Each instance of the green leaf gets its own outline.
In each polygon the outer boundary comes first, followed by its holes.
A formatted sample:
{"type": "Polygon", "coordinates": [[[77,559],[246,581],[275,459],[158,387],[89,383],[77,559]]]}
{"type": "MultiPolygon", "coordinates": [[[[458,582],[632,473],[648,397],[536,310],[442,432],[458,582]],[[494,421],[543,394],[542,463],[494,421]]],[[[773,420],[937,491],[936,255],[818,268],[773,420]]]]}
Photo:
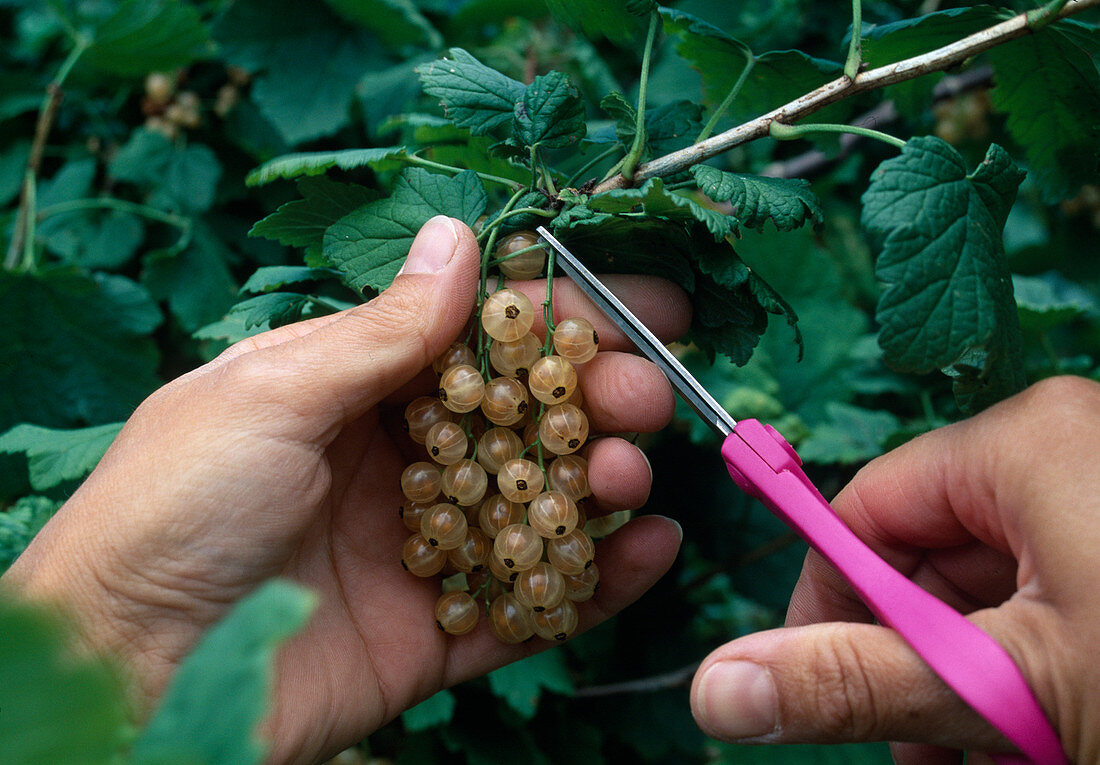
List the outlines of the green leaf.
{"type": "Polygon", "coordinates": [[[6,205],[17,197],[23,184],[27,162],[30,152],[30,141],[17,141],[0,152],[0,206],[6,205]]]}
{"type": "Polygon", "coordinates": [[[212,207],[222,171],[221,164],[213,150],[203,144],[191,143],[185,146],[177,146],[157,132],[140,127],[132,133],[129,140],[118,151],[107,168],[115,179],[130,182],[153,192],[152,202],[168,208],[180,208],[186,211],[205,211],[212,207]]]}
{"type": "Polygon", "coordinates": [[[623,47],[636,47],[644,36],[647,12],[646,7],[656,4],[649,2],[610,0],[546,0],[546,4],[554,17],[562,24],[593,38],[602,36],[623,47]]]}
{"type": "Polygon", "coordinates": [[[960,154],[937,137],[911,138],[899,157],[883,162],[872,175],[872,183],[863,197],[863,226],[883,243],[876,265],[876,276],[888,286],[879,301],[876,317],[882,326],[879,338],[887,363],[900,371],[922,373],[940,368],[956,379],[956,397],[971,410],[1023,389],[1020,328],[1010,279],[1004,257],[1001,233],[1023,173],[1000,146],[991,146],[983,163],[970,175],[960,154]]]}
{"type": "Polygon", "coordinates": [[[703,223],[717,241],[737,232],[738,219],[701,205],[689,197],[666,189],[661,178],[650,178],[639,188],[617,189],[594,195],[588,199],[588,207],[599,212],[624,213],[640,206],[648,217],[658,217],[674,221],[689,223],[696,221],[703,223]]]}
{"type": "Polygon", "coordinates": [[[899,428],[901,423],[895,415],[887,411],[873,411],[833,400],[825,405],[827,421],[813,424],[810,436],[798,444],[798,452],[804,461],[825,464],[850,464],[867,461],[883,453],[887,439],[899,428]]]}
{"type": "Polygon", "coordinates": [[[1092,292],[1066,279],[1054,271],[1040,276],[1029,277],[1013,275],[1013,290],[1022,328],[1029,331],[1043,332],[1068,323],[1087,314],[1095,314],[1100,308],[1100,304],[1092,292]]]}
{"type": "Polygon", "coordinates": [[[145,240],[145,227],[141,218],[128,212],[116,210],[84,210],[51,215],[38,226],[36,237],[46,249],[55,254],[63,261],[90,269],[118,269],[130,261],[145,240]]]}
{"type": "Polygon", "coordinates": [[[552,71],[545,75],[539,76],[525,89],[522,99],[514,106],[514,135],[525,146],[541,145],[547,148],[562,148],[576,143],[582,139],[586,132],[584,106],[579,93],[566,74],[552,71]]]}
{"type": "Polygon", "coordinates": [[[808,221],[819,224],[823,218],[820,205],[815,195],[810,191],[808,182],[800,179],[785,179],[726,172],[707,165],[695,165],[691,171],[701,191],[716,202],[729,202],[733,209],[733,214],[747,227],[760,230],[769,218],[779,231],[789,231],[802,226],[808,221]]]}
{"type": "Polygon", "coordinates": [[[312,296],[299,293],[285,292],[268,292],[242,301],[232,306],[229,315],[240,314],[244,317],[244,326],[246,330],[262,325],[272,328],[296,322],[313,312],[317,302],[312,296]]]}
{"type": "Polygon", "coordinates": [[[7,317],[5,340],[0,345],[0,431],[26,420],[50,427],[67,427],[126,419],[135,406],[160,384],[156,374],[158,359],[156,347],[148,336],[161,320],[160,312],[146,291],[122,276],[89,277],[66,271],[47,271],[36,274],[0,272],[0,315],[7,317]]]}
{"type": "Polygon", "coordinates": [[[323,252],[326,260],[344,273],[347,282],[355,291],[369,287],[380,291],[388,286],[396,275],[417,232],[430,218],[441,214],[457,218],[471,226],[486,209],[486,196],[484,188],[476,173],[467,170],[452,177],[431,173],[420,168],[407,168],[398,179],[391,196],[371,203],[345,216],[329,227],[325,234],[323,252]]]}
{"type": "Polygon", "coordinates": [[[122,685],[113,667],[101,660],[77,655],[72,647],[74,641],[62,618],[35,607],[0,598],[0,711],[0,747],[6,762],[28,765],[49,765],[53,763],[92,765],[119,761],[128,728],[127,705],[122,685]]]}
{"type": "Polygon", "coordinates": [[[531,719],[538,709],[539,701],[543,689],[562,694],[571,695],[575,689],[561,651],[551,649],[531,656],[500,668],[489,674],[489,686],[494,695],[503,699],[514,712],[524,719],[531,719]]]}
{"type": "Polygon", "coordinates": [[[325,0],[338,14],[376,33],[380,42],[399,49],[409,45],[436,48],[442,46],[442,37],[410,0],[325,0]]]}
{"type": "Polygon", "coordinates": [[[379,170],[394,169],[402,165],[400,159],[406,156],[406,149],[403,145],[393,147],[358,149],[327,152],[314,152],[289,154],[267,162],[249,173],[245,183],[250,186],[262,185],[277,179],[290,179],[302,176],[318,175],[334,167],[343,170],[349,170],[364,166],[379,170]]]}
{"type": "Polygon", "coordinates": [[[579,206],[570,209],[582,213],[570,221],[555,220],[552,227],[556,236],[592,270],[597,273],[651,274],[674,282],[690,293],[695,289],[695,276],[688,258],[692,251],[692,242],[682,226],[669,224],[660,220],[628,219],[595,212],[586,207],[579,206]]]}
{"type": "Polygon", "coordinates": [[[241,293],[265,293],[277,290],[289,284],[326,280],[339,275],[335,270],[324,268],[313,268],[305,266],[265,266],[256,270],[240,289],[241,293]]]}
{"type": "Polygon", "coordinates": [[[275,212],[254,224],[249,232],[249,236],[271,239],[288,246],[304,248],[309,253],[320,254],[324,233],[327,227],[343,216],[376,199],[379,193],[362,186],[334,181],[324,176],[305,176],[298,179],[298,190],[304,198],[284,204],[275,212]]]}
{"type": "Polygon", "coordinates": [[[712,765],[890,765],[893,761],[887,743],[858,744],[840,744],[827,746],[800,744],[785,745],[781,747],[768,747],[714,743],[715,757],[712,765]]]}
{"type": "Polygon", "coordinates": [[[170,311],[184,330],[191,331],[221,317],[233,303],[237,293],[237,284],[230,269],[233,256],[225,244],[204,224],[199,223],[186,249],[181,252],[157,251],[151,253],[145,258],[142,282],[154,297],[167,303],[170,311]]]}
{"type": "Polygon", "coordinates": [[[203,635],[195,649],[179,666],[158,709],[133,746],[132,761],[136,765],[160,765],[171,762],[200,762],[206,765],[245,765],[263,761],[267,749],[256,737],[256,728],[267,712],[274,671],[273,663],[277,646],[304,627],[317,602],[316,596],[299,586],[283,580],[271,580],[236,605],[229,614],[203,635]]]}
{"type": "Polygon", "coordinates": [[[0,436],[0,451],[8,453],[25,453],[28,460],[31,485],[36,491],[43,491],[65,482],[81,478],[91,472],[119,432],[123,423],[119,422],[73,430],[52,429],[24,423],[16,426],[0,436]]]}
{"type": "Polygon", "coordinates": [[[1038,32],[992,49],[989,54],[994,65],[996,86],[990,94],[995,109],[1006,114],[1008,131],[1023,148],[1034,178],[1046,202],[1054,202],[1076,195],[1081,186],[1095,182],[1100,175],[1100,73],[1092,59],[1060,25],[1053,24],[1038,32]]]}
{"type": "Polygon", "coordinates": [[[443,725],[451,721],[457,702],[454,695],[450,690],[444,689],[415,706],[404,711],[401,715],[401,719],[406,731],[412,733],[443,725]]]}
{"type": "MultiPolygon", "coordinates": [[[[680,99],[646,111],[646,146],[643,158],[666,153],[682,148],[701,130],[702,106],[680,99]]],[[[601,100],[601,107],[614,118],[616,138],[625,146],[633,145],[636,125],[636,109],[619,92],[611,92],[601,100]]]]}
{"type": "Polygon", "coordinates": [[[462,48],[451,48],[446,57],[416,68],[424,93],[439,99],[446,115],[457,126],[469,129],[474,136],[487,134],[513,121],[515,106],[525,97],[526,85],[483,64],[462,48]]]}
{"type": "MultiPolygon", "coordinates": [[[[5,511],[0,513],[0,576],[5,572],[30,543],[33,538],[60,507],[61,503],[42,496],[30,496],[21,498],[5,511]]],[[[4,690],[0,687],[0,699],[4,690]]]]}
{"type": "Polygon", "coordinates": [[[81,60],[104,72],[125,76],[141,76],[152,71],[167,71],[186,66],[204,51],[209,42],[209,31],[194,6],[169,0],[122,0],[113,14],[94,31],[93,43],[83,55],[81,60]]]}

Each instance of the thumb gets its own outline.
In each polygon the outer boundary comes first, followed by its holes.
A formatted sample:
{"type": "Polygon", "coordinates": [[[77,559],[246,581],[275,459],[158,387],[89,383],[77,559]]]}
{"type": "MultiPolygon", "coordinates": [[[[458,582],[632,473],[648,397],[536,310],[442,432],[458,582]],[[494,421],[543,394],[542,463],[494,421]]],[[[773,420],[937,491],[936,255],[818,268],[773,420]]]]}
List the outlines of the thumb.
{"type": "Polygon", "coordinates": [[[1011,752],[1012,746],[938,678],[893,629],[871,624],[825,623],[759,632],[731,642],[711,653],[696,672],[691,693],[692,711],[702,730],[721,740],[760,743],[837,743],[867,741],[913,741],[948,747],[1011,752]]]}
{"type": "Polygon", "coordinates": [[[469,319],[473,308],[480,262],[479,247],[471,230],[460,221],[441,215],[427,221],[415,237],[402,268],[391,285],[367,303],[345,311],[336,318],[299,337],[242,357],[259,366],[267,381],[264,386],[268,398],[293,396],[293,411],[322,425],[351,421],[413,378],[453,342],[469,319]]]}

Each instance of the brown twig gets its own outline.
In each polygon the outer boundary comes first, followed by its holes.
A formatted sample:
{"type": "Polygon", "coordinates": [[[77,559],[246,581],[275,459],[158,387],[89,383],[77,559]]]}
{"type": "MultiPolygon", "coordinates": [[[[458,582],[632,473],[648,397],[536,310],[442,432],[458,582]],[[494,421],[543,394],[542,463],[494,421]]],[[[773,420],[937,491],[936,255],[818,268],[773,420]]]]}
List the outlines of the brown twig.
{"type": "MultiPolygon", "coordinates": [[[[1022,13],[1006,21],[929,52],[870,70],[862,72],[853,79],[843,76],[763,115],[725,132],[688,147],[640,165],[634,172],[633,183],[639,183],[651,177],[671,175],[747,142],[768,136],[772,121],[791,124],[837,101],[934,72],[946,70],[998,45],[1024,36],[1031,31],[1028,14],[1022,13]]],[[[1100,5],[1100,0],[1070,0],[1057,15],[1063,18],[1100,5]]],[[[601,183],[596,192],[628,186],[627,179],[619,175],[601,183]]]]}
{"type": "Polygon", "coordinates": [[[38,117],[30,151],[25,169],[16,221],[4,263],[6,270],[12,270],[18,265],[32,211],[30,201],[34,193],[33,184],[35,184],[49,134],[63,97],[63,91],[56,82],[51,82],[47,87],[47,95],[38,117]]]}

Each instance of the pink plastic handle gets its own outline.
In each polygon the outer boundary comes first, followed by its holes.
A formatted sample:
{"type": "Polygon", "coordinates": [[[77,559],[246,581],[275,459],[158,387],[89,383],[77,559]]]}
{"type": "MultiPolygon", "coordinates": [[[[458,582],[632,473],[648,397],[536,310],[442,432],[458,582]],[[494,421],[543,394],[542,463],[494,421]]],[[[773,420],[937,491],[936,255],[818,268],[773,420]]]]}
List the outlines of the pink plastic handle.
{"type": "Polygon", "coordinates": [[[865,544],[844,523],[801,470],[801,459],[776,430],[755,420],[741,420],[723,444],[722,453],[732,477],[740,488],[763,502],[837,568],[882,624],[895,629],[943,681],[1018,748],[1024,756],[999,755],[998,763],[1036,763],[1040,765],[1064,765],[1069,762],[1054,730],[1016,664],[1003,648],[972,622],[895,570],[865,544]]]}

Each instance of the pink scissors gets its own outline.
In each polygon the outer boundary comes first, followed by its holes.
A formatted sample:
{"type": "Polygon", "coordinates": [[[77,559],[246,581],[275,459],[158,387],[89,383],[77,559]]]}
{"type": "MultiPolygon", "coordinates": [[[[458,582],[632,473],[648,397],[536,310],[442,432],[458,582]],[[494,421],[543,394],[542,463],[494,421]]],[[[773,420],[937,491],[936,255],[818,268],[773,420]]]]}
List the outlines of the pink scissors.
{"type": "Polygon", "coordinates": [[[997,642],[953,608],[913,583],[878,556],[846,526],[801,469],[801,460],[787,441],[772,427],[752,419],[736,422],[646,327],[543,226],[536,230],[557,253],[556,263],[610,317],[650,360],[659,366],[683,400],[725,440],[721,450],[732,478],[741,489],[757,498],[834,565],[881,623],[895,630],[948,686],[1014,744],[1021,755],[999,755],[995,761],[1004,764],[1062,765],[1069,762],[1056,734],[1015,662],[997,642]]]}

